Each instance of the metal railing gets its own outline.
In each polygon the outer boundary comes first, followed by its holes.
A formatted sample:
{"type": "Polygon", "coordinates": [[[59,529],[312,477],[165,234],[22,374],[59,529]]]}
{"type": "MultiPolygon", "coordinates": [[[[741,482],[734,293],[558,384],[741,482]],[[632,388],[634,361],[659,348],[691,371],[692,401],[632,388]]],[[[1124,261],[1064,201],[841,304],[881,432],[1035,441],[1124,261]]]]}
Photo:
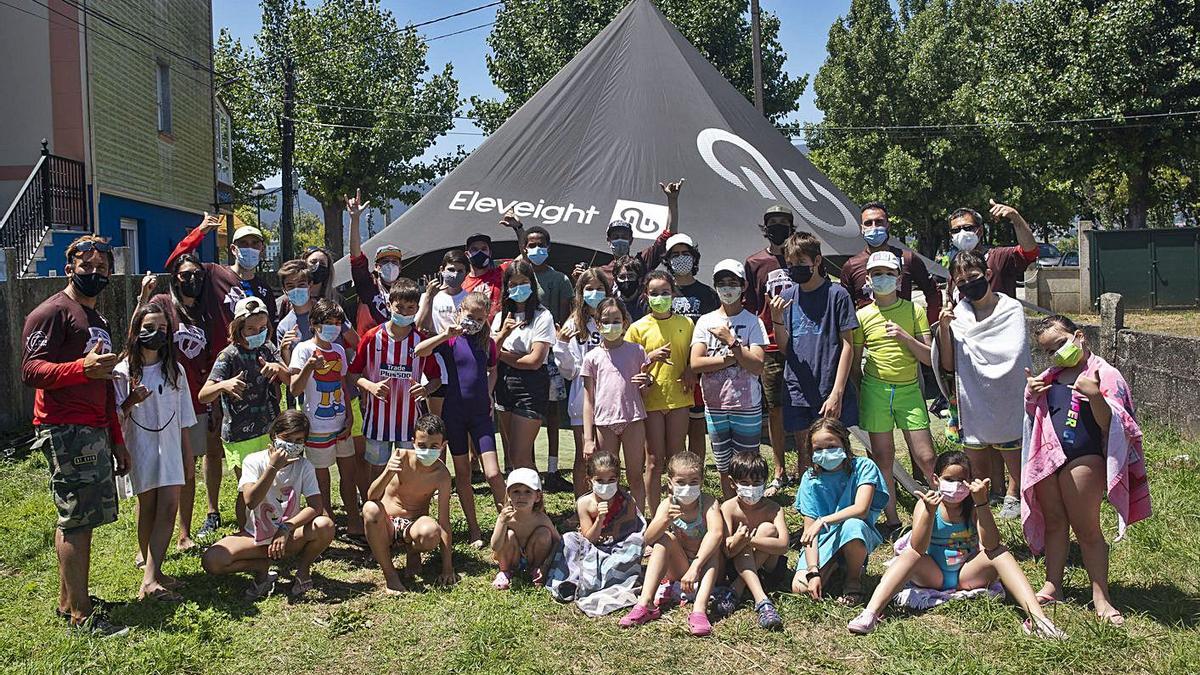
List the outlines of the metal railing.
{"type": "Polygon", "coordinates": [[[43,139],[41,155],[27,179],[0,222],[0,247],[11,247],[17,249],[18,261],[21,267],[17,274],[25,274],[41,246],[46,233],[53,229],[89,230],[84,164],[76,160],[49,154],[47,142],[43,139]]]}

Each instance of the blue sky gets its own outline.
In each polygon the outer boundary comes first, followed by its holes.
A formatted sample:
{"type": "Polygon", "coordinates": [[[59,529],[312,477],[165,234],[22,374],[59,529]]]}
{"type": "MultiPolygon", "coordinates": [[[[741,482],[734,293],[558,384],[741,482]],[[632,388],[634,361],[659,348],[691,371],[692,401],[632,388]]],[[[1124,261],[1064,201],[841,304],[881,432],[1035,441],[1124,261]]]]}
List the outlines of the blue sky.
{"type": "MultiPolygon", "coordinates": [[[[849,0],[818,1],[814,0],[761,0],[762,9],[777,14],[781,20],[781,43],[788,57],[785,67],[791,75],[810,74],[810,85],[801,100],[799,109],[788,122],[820,121],[822,113],[813,106],[811,79],[824,60],[827,33],[832,22],[849,8],[849,0]]],[[[453,63],[455,74],[460,83],[460,93],[464,99],[474,95],[497,97],[500,93],[491,83],[484,58],[488,50],[486,42],[490,27],[429,42],[428,62],[432,70],[440,70],[445,63],[453,63]]],[[[214,32],[225,26],[249,45],[260,26],[260,14],[257,2],[252,3],[245,0],[213,0],[213,18],[214,32]]],[[[403,23],[417,23],[485,4],[484,0],[384,0],[383,4],[403,23]]],[[[428,26],[423,33],[432,37],[484,24],[493,20],[496,7],[428,26]]],[[[482,136],[450,135],[442,138],[431,151],[437,154],[447,152],[461,144],[469,151],[483,141],[482,136]]],[[[477,132],[472,122],[460,119],[454,131],[477,132]]]]}

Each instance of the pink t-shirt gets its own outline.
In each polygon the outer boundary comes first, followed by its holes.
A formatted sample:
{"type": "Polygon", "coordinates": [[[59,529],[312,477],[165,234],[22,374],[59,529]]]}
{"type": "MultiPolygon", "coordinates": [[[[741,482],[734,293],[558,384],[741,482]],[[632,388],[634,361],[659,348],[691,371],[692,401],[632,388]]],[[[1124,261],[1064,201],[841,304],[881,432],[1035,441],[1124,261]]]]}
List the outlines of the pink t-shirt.
{"type": "Polygon", "coordinates": [[[581,376],[594,379],[594,420],[597,425],[605,426],[628,423],[645,419],[646,413],[640,390],[631,380],[638,373],[647,361],[645,352],[641,345],[626,341],[613,349],[604,345],[591,349],[584,358],[581,368],[581,376]]]}

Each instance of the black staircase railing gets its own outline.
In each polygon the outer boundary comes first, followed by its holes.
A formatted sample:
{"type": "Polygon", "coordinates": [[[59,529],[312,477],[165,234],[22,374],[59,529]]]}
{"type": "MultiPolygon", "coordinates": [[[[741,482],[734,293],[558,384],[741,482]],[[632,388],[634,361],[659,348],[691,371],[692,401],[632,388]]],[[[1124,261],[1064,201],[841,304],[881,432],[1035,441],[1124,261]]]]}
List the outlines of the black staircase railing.
{"type": "Polygon", "coordinates": [[[41,246],[46,233],[52,229],[89,230],[85,173],[83,162],[48,153],[47,141],[43,140],[41,155],[30,175],[0,222],[0,247],[16,249],[20,269],[9,273],[24,275],[41,246]]]}

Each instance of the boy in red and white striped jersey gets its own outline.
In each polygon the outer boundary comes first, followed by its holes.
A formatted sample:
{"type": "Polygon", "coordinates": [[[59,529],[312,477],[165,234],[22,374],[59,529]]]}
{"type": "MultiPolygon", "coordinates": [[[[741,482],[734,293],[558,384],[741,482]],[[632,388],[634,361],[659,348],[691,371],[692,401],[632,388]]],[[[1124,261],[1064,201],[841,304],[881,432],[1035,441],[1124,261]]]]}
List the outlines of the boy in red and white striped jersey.
{"type": "Polygon", "coordinates": [[[414,357],[413,351],[424,337],[413,327],[421,296],[416,285],[411,279],[401,278],[392,283],[388,296],[389,320],[367,331],[360,340],[350,372],[360,375],[356,384],[370,396],[363,398],[363,431],[366,441],[365,458],[371,467],[373,479],[379,475],[391,456],[393,446],[412,449],[415,421],[419,417],[418,404],[441,385],[441,371],[435,359],[414,357]],[[421,385],[422,374],[428,382],[421,385]]]}

